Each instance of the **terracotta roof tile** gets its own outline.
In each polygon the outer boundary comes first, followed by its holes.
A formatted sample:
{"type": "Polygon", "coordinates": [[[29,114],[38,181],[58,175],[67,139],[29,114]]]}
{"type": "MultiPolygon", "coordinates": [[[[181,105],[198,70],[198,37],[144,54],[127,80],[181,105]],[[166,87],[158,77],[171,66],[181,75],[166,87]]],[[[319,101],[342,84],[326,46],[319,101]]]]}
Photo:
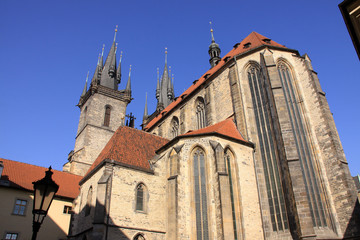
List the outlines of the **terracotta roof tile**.
{"type": "Polygon", "coordinates": [[[210,133],[216,133],[233,138],[239,140],[246,142],[237,129],[235,124],[231,118],[229,118],[225,120],[213,125],[197,130],[188,132],[179,136],[188,136],[201,134],[210,133]]]}
{"type": "MultiPolygon", "coordinates": [[[[0,161],[3,161],[4,168],[2,173],[1,180],[5,180],[9,181],[9,187],[17,188],[22,189],[33,191],[33,186],[32,182],[42,179],[45,175],[46,168],[25,163],[10,160],[6,159],[0,158],[0,161]]],[[[59,185],[59,189],[56,195],[64,197],[73,198],[73,199],[77,197],[79,193],[79,182],[82,177],[77,175],[55,170],[51,170],[53,171],[52,179],[59,185]]]]}
{"type": "MultiPolygon", "coordinates": [[[[182,101],[184,97],[190,94],[194,91],[205,82],[205,80],[215,73],[226,63],[223,59],[229,58],[248,52],[253,49],[262,46],[270,46],[283,48],[287,49],[285,46],[275,42],[256,32],[252,32],[243,40],[238,44],[236,44],[236,48],[233,48],[230,52],[226,54],[218,64],[203,74],[201,78],[193,84],[174,101],[167,106],[162,112],[169,112],[178,105],[182,101]],[[206,74],[208,76],[205,78],[206,74]]],[[[144,130],[148,130],[156,124],[165,114],[160,113],[145,126],[144,130]]]]}
{"type": "Polygon", "coordinates": [[[128,127],[123,126],[119,127],[102,151],[92,165],[85,176],[85,177],[98,165],[104,160],[107,159],[113,160],[120,163],[136,167],[142,169],[146,170],[150,170],[149,160],[155,156],[155,151],[163,145],[170,141],[169,140],[143,131],[128,127]]]}

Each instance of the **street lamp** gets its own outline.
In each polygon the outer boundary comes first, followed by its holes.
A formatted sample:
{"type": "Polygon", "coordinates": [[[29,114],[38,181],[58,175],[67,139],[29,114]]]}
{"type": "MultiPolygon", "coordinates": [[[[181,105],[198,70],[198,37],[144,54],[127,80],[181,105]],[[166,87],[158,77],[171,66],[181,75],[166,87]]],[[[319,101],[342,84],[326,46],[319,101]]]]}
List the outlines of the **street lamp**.
{"type": "Polygon", "coordinates": [[[44,173],[46,174],[44,178],[35,182],[33,182],[34,188],[33,214],[33,231],[32,240],[36,240],[36,237],[42,223],[47,214],[49,208],[55,195],[58,190],[59,186],[53,181],[51,177],[53,173],[50,166],[48,170],[44,173]]]}

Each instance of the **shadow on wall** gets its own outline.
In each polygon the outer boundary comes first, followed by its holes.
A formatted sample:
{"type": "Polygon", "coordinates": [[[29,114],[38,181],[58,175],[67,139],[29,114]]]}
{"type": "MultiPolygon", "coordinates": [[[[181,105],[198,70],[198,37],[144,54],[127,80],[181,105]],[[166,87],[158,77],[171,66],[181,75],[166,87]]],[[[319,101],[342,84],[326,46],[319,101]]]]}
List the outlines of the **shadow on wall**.
{"type": "Polygon", "coordinates": [[[359,201],[358,199],[355,203],[354,209],[349,222],[345,231],[344,235],[344,239],[360,239],[360,228],[360,206],[359,201]]]}
{"type": "Polygon", "coordinates": [[[105,240],[109,239],[126,240],[145,240],[142,234],[135,235],[134,237],[129,237],[121,230],[116,226],[112,225],[112,219],[108,216],[107,211],[105,206],[98,201],[97,201],[95,207],[86,205],[82,209],[78,214],[72,214],[69,232],[68,239],[73,240],[105,240]],[[85,223],[86,225],[83,229],[79,229],[75,232],[72,230],[75,225],[79,226],[79,224],[85,223]]]}

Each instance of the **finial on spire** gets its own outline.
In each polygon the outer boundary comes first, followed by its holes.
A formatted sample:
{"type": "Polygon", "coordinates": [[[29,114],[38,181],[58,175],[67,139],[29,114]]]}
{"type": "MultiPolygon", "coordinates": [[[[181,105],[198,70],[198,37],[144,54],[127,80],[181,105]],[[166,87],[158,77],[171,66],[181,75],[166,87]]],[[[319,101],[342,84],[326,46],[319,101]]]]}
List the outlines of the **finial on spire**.
{"type": "Polygon", "coordinates": [[[167,64],[167,47],[165,47],[165,64],[167,64]]]}
{"type": "Polygon", "coordinates": [[[116,39],[116,34],[118,30],[118,25],[116,25],[114,36],[114,43],[116,39]]]}
{"type": "Polygon", "coordinates": [[[118,46],[118,43],[116,43],[115,50],[115,54],[116,54],[118,46]]]}
{"type": "Polygon", "coordinates": [[[119,62],[121,63],[122,59],[122,56],[123,52],[121,50],[120,54],[120,58],[119,62]]]}
{"type": "Polygon", "coordinates": [[[212,40],[212,42],[215,42],[213,32],[212,23],[210,20],[209,25],[210,23],[210,29],[212,40]]]}
{"type": "Polygon", "coordinates": [[[147,119],[148,115],[147,99],[147,91],[146,94],[145,104],[143,118],[143,124],[146,119],[147,119]]]}
{"type": "Polygon", "coordinates": [[[133,66],[130,65],[129,74],[129,78],[131,74],[131,67],[133,66]]]}
{"type": "Polygon", "coordinates": [[[169,66],[169,77],[171,77],[171,66],[169,66]]]}
{"type": "Polygon", "coordinates": [[[103,57],[104,52],[105,44],[103,44],[101,56],[103,57]]]}
{"type": "Polygon", "coordinates": [[[98,58],[97,65],[99,65],[101,56],[101,54],[99,52],[98,58]]]}

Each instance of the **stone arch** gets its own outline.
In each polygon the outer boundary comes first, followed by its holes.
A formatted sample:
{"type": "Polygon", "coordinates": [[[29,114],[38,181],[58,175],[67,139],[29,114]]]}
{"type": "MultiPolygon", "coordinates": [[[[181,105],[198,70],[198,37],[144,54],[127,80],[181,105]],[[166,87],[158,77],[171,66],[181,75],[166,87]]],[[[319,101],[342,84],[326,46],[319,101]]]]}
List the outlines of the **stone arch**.
{"type": "Polygon", "coordinates": [[[143,233],[137,233],[133,238],[133,240],[146,240],[146,239],[143,233]]]}

